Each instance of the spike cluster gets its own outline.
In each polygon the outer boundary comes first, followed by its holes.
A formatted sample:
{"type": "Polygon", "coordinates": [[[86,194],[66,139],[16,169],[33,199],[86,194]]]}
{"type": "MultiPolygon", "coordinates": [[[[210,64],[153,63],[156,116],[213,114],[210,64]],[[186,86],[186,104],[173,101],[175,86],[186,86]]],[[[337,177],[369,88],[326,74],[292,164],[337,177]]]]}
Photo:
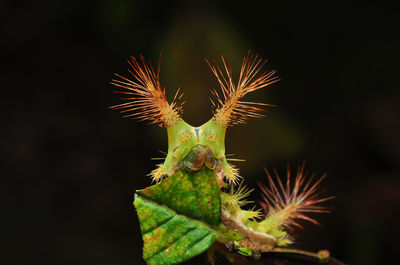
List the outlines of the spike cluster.
{"type": "Polygon", "coordinates": [[[230,183],[237,184],[240,178],[242,178],[239,173],[239,168],[232,164],[228,163],[226,167],[225,166],[224,174],[225,172],[225,177],[228,181],[228,183],[230,183]]]}
{"type": "Polygon", "coordinates": [[[244,185],[244,181],[242,181],[237,187],[232,183],[229,188],[229,191],[221,193],[222,209],[228,214],[236,221],[243,223],[247,223],[250,221],[254,221],[257,219],[261,218],[262,214],[261,209],[256,209],[256,205],[247,210],[242,209],[243,206],[254,202],[247,199],[253,190],[244,185]]]}
{"type": "Polygon", "coordinates": [[[286,184],[282,183],[278,173],[275,169],[273,171],[276,179],[275,181],[267,169],[266,171],[268,177],[269,187],[263,184],[258,183],[262,191],[262,196],[264,200],[261,205],[267,213],[267,217],[275,219],[284,226],[288,226],[293,225],[301,227],[301,225],[297,222],[300,220],[306,220],[315,224],[319,224],[316,220],[304,215],[307,213],[315,212],[316,213],[329,212],[329,207],[318,205],[321,203],[333,199],[333,196],[321,198],[319,197],[324,190],[320,190],[319,184],[326,176],[325,174],[314,182],[315,173],[312,173],[309,178],[307,172],[304,172],[305,162],[302,165],[298,167],[293,186],[291,183],[291,172],[289,166],[287,169],[286,184]]]}
{"type": "Polygon", "coordinates": [[[176,101],[182,97],[183,93],[179,94],[179,88],[176,93],[173,102],[169,104],[165,95],[165,89],[162,88],[159,79],[160,63],[156,74],[152,66],[146,62],[143,56],[141,54],[139,62],[135,57],[131,57],[131,61],[127,60],[131,68],[129,71],[136,81],[133,81],[120,75],[114,74],[120,79],[113,79],[111,83],[116,86],[125,89],[125,91],[115,91],[115,93],[120,93],[127,96],[122,100],[128,100],[129,102],[110,107],[115,109],[119,109],[121,113],[129,113],[123,117],[131,117],[143,121],[149,121],[152,123],[157,123],[161,126],[166,127],[171,127],[179,120],[183,109],[183,103],[177,105],[176,101]]]}
{"type": "Polygon", "coordinates": [[[231,184],[229,193],[227,193],[226,198],[226,203],[231,206],[235,206],[236,204],[239,206],[243,206],[253,202],[254,201],[248,201],[247,198],[251,193],[254,189],[252,189],[246,188],[248,187],[242,183],[244,183],[243,179],[242,181],[236,189],[235,190],[234,184],[231,184]]]}
{"type": "Polygon", "coordinates": [[[211,89],[211,93],[217,98],[217,105],[212,101],[214,108],[216,107],[214,114],[214,118],[215,122],[226,127],[236,124],[245,123],[246,120],[253,117],[259,118],[264,116],[260,113],[266,110],[261,107],[270,106],[275,106],[270,104],[242,101],[241,100],[247,93],[256,91],[280,80],[275,75],[276,71],[264,72],[257,77],[258,74],[266,62],[261,59],[257,55],[253,55],[249,52],[247,56],[243,60],[239,78],[237,84],[234,84],[231,68],[227,64],[223,56],[221,56],[224,72],[221,69],[216,61],[214,60],[214,65],[212,65],[206,60],[213,73],[217,79],[221,89],[222,95],[221,97],[215,89],[211,89]]]}

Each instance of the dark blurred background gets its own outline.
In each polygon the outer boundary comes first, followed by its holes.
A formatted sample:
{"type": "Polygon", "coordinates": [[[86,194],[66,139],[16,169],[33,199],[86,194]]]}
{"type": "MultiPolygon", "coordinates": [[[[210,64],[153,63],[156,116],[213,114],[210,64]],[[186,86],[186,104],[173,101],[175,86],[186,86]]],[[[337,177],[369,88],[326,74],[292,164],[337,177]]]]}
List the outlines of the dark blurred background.
{"type": "MultiPolygon", "coordinates": [[[[347,1],[323,2],[263,1],[221,2],[205,1],[201,3],[117,0],[113,1],[9,1],[0,3],[0,67],[2,127],[0,131],[2,171],[0,193],[5,196],[2,200],[1,237],[4,244],[1,264],[144,264],[141,258],[142,244],[137,216],[132,205],[135,190],[152,184],[147,175],[156,165],[150,158],[163,156],[158,152],[167,150],[166,130],[156,126],[121,118],[120,114],[107,108],[120,102],[109,83],[115,72],[128,76],[126,58],[142,54],[156,64],[162,51],[161,78],[170,99],[179,86],[186,91],[184,119],[192,125],[200,125],[211,117],[208,88],[217,84],[204,60],[224,54],[237,75],[241,60],[249,49],[268,60],[266,70],[278,69],[281,82],[250,95],[249,99],[278,105],[264,119],[250,120],[247,125],[233,127],[227,131],[227,152],[247,160],[238,164],[250,187],[256,188],[256,182],[266,180],[263,167],[276,168],[283,174],[287,162],[294,167],[306,160],[308,169],[320,174],[329,173],[323,185],[336,199],[326,204],[334,207],[333,213],[314,216],[323,224],[321,228],[306,223],[303,230],[296,230],[296,247],[310,250],[329,249],[334,256],[351,264],[388,264],[394,255],[399,253],[400,158],[399,49],[400,45],[398,12],[386,4],[353,4],[347,1]]],[[[204,264],[206,259],[203,254],[186,264],[204,264]]]]}

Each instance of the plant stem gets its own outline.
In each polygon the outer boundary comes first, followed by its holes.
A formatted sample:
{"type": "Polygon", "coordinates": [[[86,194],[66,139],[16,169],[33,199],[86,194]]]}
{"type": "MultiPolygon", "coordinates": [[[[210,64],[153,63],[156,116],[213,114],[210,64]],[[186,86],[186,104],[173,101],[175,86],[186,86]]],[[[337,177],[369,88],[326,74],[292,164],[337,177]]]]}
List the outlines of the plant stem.
{"type": "Polygon", "coordinates": [[[306,264],[315,264],[338,265],[346,265],[346,264],[330,256],[329,251],[325,250],[321,250],[317,253],[297,249],[289,248],[275,248],[266,252],[262,252],[260,259],[257,260],[251,257],[246,257],[241,255],[237,253],[228,251],[224,244],[218,243],[214,243],[214,249],[218,252],[222,254],[230,260],[234,261],[234,264],[239,264],[243,265],[252,264],[252,265],[257,264],[278,264],[274,261],[285,260],[289,260],[306,264]]]}
{"type": "Polygon", "coordinates": [[[269,251],[262,254],[262,257],[273,257],[281,259],[286,259],[307,262],[311,262],[314,264],[323,264],[340,265],[344,265],[346,264],[334,258],[330,257],[329,251],[325,250],[321,250],[317,253],[297,249],[287,248],[275,248],[269,251]]]}

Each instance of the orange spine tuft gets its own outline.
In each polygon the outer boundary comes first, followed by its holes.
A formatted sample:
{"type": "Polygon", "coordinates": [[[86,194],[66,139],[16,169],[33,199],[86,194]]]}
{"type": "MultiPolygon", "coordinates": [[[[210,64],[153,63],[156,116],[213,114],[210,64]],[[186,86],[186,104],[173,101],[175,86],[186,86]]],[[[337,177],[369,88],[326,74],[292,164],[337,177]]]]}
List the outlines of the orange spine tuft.
{"type": "Polygon", "coordinates": [[[261,59],[257,55],[253,56],[250,52],[243,60],[238,83],[235,85],[233,81],[232,72],[228,66],[223,56],[221,56],[224,72],[221,69],[216,61],[214,60],[214,65],[212,65],[206,60],[207,63],[216,77],[221,89],[222,97],[215,89],[211,89],[211,93],[217,98],[217,104],[212,102],[213,106],[218,106],[214,112],[214,120],[218,123],[226,127],[236,124],[243,123],[250,118],[259,118],[264,116],[260,113],[266,110],[261,107],[270,106],[275,106],[270,104],[242,101],[241,100],[247,93],[256,91],[280,80],[275,75],[276,71],[266,72],[263,73],[257,77],[259,72],[266,62],[261,59]]]}
{"type": "Polygon", "coordinates": [[[176,93],[173,102],[169,104],[165,95],[165,88],[163,89],[159,81],[159,76],[160,64],[159,62],[157,74],[155,72],[152,66],[145,61],[144,57],[140,54],[140,62],[133,56],[128,62],[131,68],[128,72],[135,78],[135,82],[121,75],[115,74],[119,79],[113,79],[111,83],[115,86],[125,89],[125,91],[113,91],[116,93],[120,93],[128,96],[121,99],[130,101],[125,103],[113,106],[111,108],[120,110],[121,113],[130,113],[123,117],[129,117],[143,121],[150,121],[150,123],[159,123],[160,126],[169,127],[173,126],[180,118],[183,108],[183,103],[178,104],[174,101],[182,97],[183,93],[179,94],[179,88],[176,93]]]}
{"type": "Polygon", "coordinates": [[[315,173],[312,173],[310,177],[304,172],[305,163],[298,167],[293,186],[291,183],[291,172],[289,166],[287,168],[287,173],[285,186],[282,182],[276,170],[273,170],[276,180],[274,180],[266,168],[265,170],[268,178],[269,187],[260,183],[258,184],[262,192],[262,196],[264,200],[261,204],[268,216],[276,216],[285,225],[293,225],[301,227],[298,223],[298,220],[306,220],[315,224],[320,224],[314,219],[305,215],[308,213],[320,213],[329,212],[330,207],[318,205],[321,203],[333,199],[335,196],[320,198],[319,197],[324,190],[320,190],[319,184],[326,176],[325,174],[313,183],[315,173]]]}

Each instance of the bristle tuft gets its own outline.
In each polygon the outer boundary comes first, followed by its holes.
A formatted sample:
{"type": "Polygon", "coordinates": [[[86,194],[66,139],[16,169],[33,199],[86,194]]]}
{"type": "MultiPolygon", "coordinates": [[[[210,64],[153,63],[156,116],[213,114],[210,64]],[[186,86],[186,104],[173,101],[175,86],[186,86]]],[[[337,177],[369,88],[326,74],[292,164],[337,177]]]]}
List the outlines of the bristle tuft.
{"type": "Polygon", "coordinates": [[[252,203],[252,201],[248,201],[246,198],[250,195],[253,190],[254,189],[251,189],[247,188],[247,186],[243,184],[243,180],[235,190],[235,188],[233,182],[230,186],[230,191],[227,195],[227,203],[232,206],[243,206],[247,204],[252,203]]]}
{"type": "Polygon", "coordinates": [[[214,121],[226,127],[237,124],[244,123],[250,118],[258,118],[263,117],[262,111],[263,112],[267,111],[262,107],[271,106],[275,106],[269,104],[252,102],[240,101],[247,93],[255,91],[279,81],[275,71],[265,72],[257,77],[259,72],[266,62],[261,59],[256,55],[249,53],[243,60],[238,83],[234,84],[231,70],[228,66],[223,56],[221,57],[225,74],[221,69],[217,62],[214,60],[214,65],[212,65],[206,60],[207,63],[216,77],[221,89],[222,95],[220,95],[214,88],[210,92],[216,97],[217,101],[216,103],[212,102],[213,106],[218,106],[214,112],[214,121]]]}
{"type": "Polygon", "coordinates": [[[235,165],[231,164],[227,164],[227,166],[225,169],[224,174],[225,172],[225,177],[229,184],[230,183],[237,184],[239,180],[241,177],[239,173],[239,170],[235,165]]]}
{"type": "Polygon", "coordinates": [[[313,173],[308,177],[307,172],[304,172],[305,162],[298,169],[293,184],[291,184],[291,174],[289,166],[287,169],[286,181],[284,184],[280,179],[279,175],[275,169],[273,171],[275,178],[273,178],[267,169],[265,169],[268,179],[268,188],[266,185],[259,183],[259,186],[262,192],[263,201],[261,204],[268,216],[268,217],[272,216],[279,219],[283,226],[302,226],[297,222],[300,220],[305,220],[318,225],[319,224],[316,220],[305,215],[308,213],[322,213],[329,212],[330,207],[318,205],[321,203],[333,199],[333,196],[329,197],[319,198],[319,197],[323,191],[320,190],[319,183],[327,176],[324,175],[314,182],[313,181],[315,174],[313,173]]]}
{"type": "Polygon", "coordinates": [[[164,164],[159,164],[157,168],[151,171],[152,172],[148,174],[152,179],[152,181],[157,183],[161,180],[166,176],[168,172],[167,172],[165,167],[164,164]]]}
{"type": "Polygon", "coordinates": [[[175,95],[174,100],[170,105],[168,102],[165,95],[165,89],[162,88],[159,79],[160,62],[159,64],[157,74],[155,72],[152,66],[148,64],[141,54],[139,62],[134,56],[128,62],[131,67],[129,71],[136,81],[134,81],[120,75],[114,74],[120,79],[113,79],[111,83],[115,86],[125,89],[124,91],[115,91],[115,93],[120,93],[126,95],[122,100],[128,100],[128,102],[111,107],[111,108],[120,110],[121,113],[128,113],[123,117],[129,117],[143,121],[150,121],[150,123],[158,123],[160,126],[169,127],[173,126],[180,118],[183,108],[183,103],[177,104],[175,100],[178,100],[182,97],[183,93],[179,93],[179,88],[175,95]]]}
{"type": "Polygon", "coordinates": [[[246,211],[247,219],[255,221],[262,218],[263,215],[262,214],[261,209],[256,209],[254,205],[251,210],[248,210],[246,211]]]}

